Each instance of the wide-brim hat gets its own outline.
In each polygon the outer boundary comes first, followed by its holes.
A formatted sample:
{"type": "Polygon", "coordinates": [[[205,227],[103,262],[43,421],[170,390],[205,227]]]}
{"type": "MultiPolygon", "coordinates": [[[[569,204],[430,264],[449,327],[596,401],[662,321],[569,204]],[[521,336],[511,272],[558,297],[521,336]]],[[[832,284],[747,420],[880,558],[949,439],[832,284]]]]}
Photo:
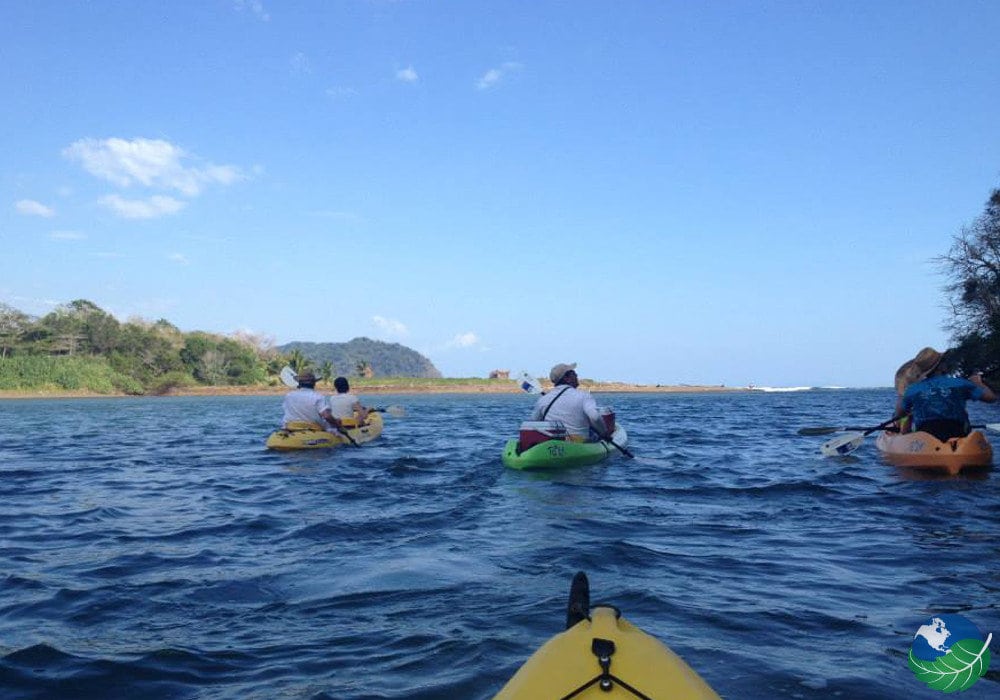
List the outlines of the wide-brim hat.
{"type": "Polygon", "coordinates": [[[298,383],[316,383],[316,378],[315,374],[311,371],[305,371],[296,375],[296,379],[298,383]]]}
{"type": "Polygon", "coordinates": [[[930,347],[925,347],[912,359],[903,364],[897,371],[895,377],[895,386],[898,394],[903,394],[910,385],[927,377],[940,363],[944,355],[930,347]]]}
{"type": "Polygon", "coordinates": [[[558,383],[568,371],[575,370],[577,363],[572,363],[568,364],[564,363],[559,363],[552,368],[549,375],[550,379],[553,383],[558,383]]]}

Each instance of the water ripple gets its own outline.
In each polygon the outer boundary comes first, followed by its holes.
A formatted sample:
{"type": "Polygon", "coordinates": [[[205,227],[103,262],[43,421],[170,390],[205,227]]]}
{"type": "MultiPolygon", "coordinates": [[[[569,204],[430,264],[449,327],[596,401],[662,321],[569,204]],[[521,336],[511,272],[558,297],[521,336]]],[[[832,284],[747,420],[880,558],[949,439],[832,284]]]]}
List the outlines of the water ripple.
{"type": "MultiPolygon", "coordinates": [[[[602,396],[629,430],[634,458],[557,473],[505,471],[498,458],[504,442],[531,408],[530,396],[381,396],[379,403],[405,405],[407,418],[387,417],[384,437],[360,449],[281,455],[262,449],[281,399],[266,397],[0,401],[0,587],[0,686],[4,698],[490,698],[531,652],[561,627],[569,578],[579,568],[589,573],[595,601],[613,602],[634,622],[669,644],[727,698],[937,698],[908,672],[905,655],[915,629],[932,612],[960,611],[986,630],[1000,633],[1000,487],[993,471],[952,478],[932,477],[882,464],[870,443],[845,460],[822,458],[818,439],[795,435],[803,425],[878,424],[892,407],[891,391],[602,396]],[[57,408],[66,417],[39,442],[32,436],[57,408]]],[[[964,693],[963,698],[992,698],[1000,688],[995,671],[964,693]]],[[[996,407],[984,407],[974,421],[999,421],[996,407]]]]}

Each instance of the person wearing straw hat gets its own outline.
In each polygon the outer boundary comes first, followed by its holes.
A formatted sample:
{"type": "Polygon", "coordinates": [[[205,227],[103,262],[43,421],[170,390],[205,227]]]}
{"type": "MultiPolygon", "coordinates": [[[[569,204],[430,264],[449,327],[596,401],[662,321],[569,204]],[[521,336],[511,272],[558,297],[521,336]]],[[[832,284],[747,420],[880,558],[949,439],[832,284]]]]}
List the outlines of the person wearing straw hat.
{"type": "Polygon", "coordinates": [[[304,429],[323,430],[330,432],[341,432],[341,421],[331,413],[326,396],[316,391],[315,386],[317,380],[314,372],[306,370],[298,373],[295,378],[299,386],[287,394],[283,401],[283,428],[290,430],[300,430],[304,429]],[[333,428],[326,428],[327,424],[333,428]]]}
{"type": "Polygon", "coordinates": [[[555,388],[538,398],[530,420],[539,421],[544,420],[561,422],[565,427],[570,438],[579,441],[586,441],[592,431],[601,439],[611,439],[607,427],[590,392],[578,389],[578,378],[575,371],[576,363],[558,363],[551,369],[549,377],[555,388]]]}
{"type": "Polygon", "coordinates": [[[926,347],[919,351],[915,358],[909,360],[899,367],[895,375],[894,382],[897,393],[896,412],[898,428],[901,433],[909,433],[912,428],[912,416],[902,409],[902,398],[907,388],[925,377],[929,371],[935,367],[941,358],[941,353],[930,347],[926,347]]]}
{"type": "Polygon", "coordinates": [[[996,395],[983,381],[981,373],[975,373],[967,379],[951,376],[952,368],[947,353],[941,353],[929,347],[923,349],[911,362],[903,365],[897,373],[897,392],[902,387],[901,395],[898,400],[895,418],[900,419],[908,414],[912,415],[913,430],[930,433],[942,441],[967,435],[971,431],[966,405],[967,400],[976,400],[991,403],[996,401],[996,395]]]}

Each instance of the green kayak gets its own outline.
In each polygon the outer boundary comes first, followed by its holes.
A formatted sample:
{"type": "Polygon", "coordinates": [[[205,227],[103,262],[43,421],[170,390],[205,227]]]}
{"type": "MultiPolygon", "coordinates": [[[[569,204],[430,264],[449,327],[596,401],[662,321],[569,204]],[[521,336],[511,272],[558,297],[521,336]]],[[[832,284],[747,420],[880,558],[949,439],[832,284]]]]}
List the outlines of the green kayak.
{"type": "MultiPolygon", "coordinates": [[[[562,439],[553,439],[537,443],[519,453],[519,439],[510,439],[505,445],[502,457],[503,462],[507,467],[520,470],[547,469],[558,469],[596,464],[619,452],[609,441],[591,442],[575,442],[562,439]]],[[[612,441],[623,449],[627,444],[627,434],[624,428],[618,424],[612,436],[612,441]]]]}

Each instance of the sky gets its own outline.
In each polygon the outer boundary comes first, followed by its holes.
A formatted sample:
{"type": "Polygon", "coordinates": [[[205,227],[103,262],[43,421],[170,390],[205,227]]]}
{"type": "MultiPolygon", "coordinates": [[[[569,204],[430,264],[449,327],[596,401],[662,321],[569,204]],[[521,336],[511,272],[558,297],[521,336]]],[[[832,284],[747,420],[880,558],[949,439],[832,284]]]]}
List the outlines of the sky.
{"type": "Polygon", "coordinates": [[[38,317],[74,299],[87,299],[120,319],[168,320],[184,331],[247,332],[275,341],[344,342],[359,336],[400,343],[425,354],[446,377],[482,377],[497,368],[543,376],[557,362],[577,362],[580,377],[606,381],[741,386],[891,386],[895,369],[925,346],[948,347],[945,277],[934,262],[979,215],[1000,179],[1000,5],[987,1],[727,2],[383,0],[181,0],[158,2],[4,0],[0,13],[0,302],[38,317]]]}

